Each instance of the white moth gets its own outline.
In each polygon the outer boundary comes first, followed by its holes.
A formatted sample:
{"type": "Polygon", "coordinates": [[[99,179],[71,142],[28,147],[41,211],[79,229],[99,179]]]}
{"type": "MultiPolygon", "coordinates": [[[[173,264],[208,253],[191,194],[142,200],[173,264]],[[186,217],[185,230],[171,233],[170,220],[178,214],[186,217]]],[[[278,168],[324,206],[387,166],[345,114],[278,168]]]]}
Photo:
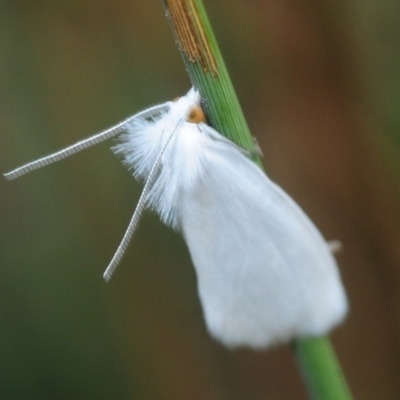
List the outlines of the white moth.
{"type": "Polygon", "coordinates": [[[136,177],[145,180],[145,185],[132,219],[120,245],[104,274],[104,278],[108,281],[119,262],[145,208],[149,207],[157,212],[163,222],[181,232],[188,246],[197,275],[199,293],[208,329],[211,335],[229,347],[246,346],[257,348],[266,347],[298,337],[323,335],[343,320],[347,310],[347,301],[336,263],[327,244],[315,226],[295,202],[251,161],[245,151],[206,124],[198,91],[191,89],[183,98],[149,108],[98,134],[58,152],[25,165],[5,175],[6,179],[14,179],[26,173],[69,156],[79,151],[124,132],[121,136],[121,143],[113,148],[115,153],[123,155],[125,164],[131,169],[136,177]]]}

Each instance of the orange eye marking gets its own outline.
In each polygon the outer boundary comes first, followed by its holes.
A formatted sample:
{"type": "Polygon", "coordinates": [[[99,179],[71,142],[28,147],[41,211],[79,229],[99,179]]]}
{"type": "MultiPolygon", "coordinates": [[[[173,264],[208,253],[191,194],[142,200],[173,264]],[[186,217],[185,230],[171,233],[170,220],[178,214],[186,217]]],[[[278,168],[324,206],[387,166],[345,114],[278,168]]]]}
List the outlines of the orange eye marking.
{"type": "Polygon", "coordinates": [[[187,117],[187,122],[194,123],[206,122],[206,119],[203,111],[202,108],[197,106],[197,107],[192,108],[187,117]]]}

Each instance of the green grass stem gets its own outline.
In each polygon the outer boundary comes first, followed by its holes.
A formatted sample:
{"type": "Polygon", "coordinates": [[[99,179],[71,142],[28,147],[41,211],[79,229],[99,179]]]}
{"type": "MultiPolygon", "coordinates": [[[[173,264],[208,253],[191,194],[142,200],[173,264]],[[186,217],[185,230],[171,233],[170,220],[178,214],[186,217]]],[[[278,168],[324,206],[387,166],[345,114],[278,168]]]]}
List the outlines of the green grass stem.
{"type": "MultiPolygon", "coordinates": [[[[209,123],[218,131],[241,146],[250,150],[254,150],[254,143],[214,35],[203,5],[201,0],[164,0],[164,6],[187,71],[194,86],[199,90],[204,102],[203,107],[209,123]]],[[[311,399],[316,400],[351,400],[352,398],[329,340],[326,336],[321,338],[299,339],[295,341],[293,347],[297,362],[311,399]]],[[[261,167],[261,160],[255,160],[261,167]]]]}

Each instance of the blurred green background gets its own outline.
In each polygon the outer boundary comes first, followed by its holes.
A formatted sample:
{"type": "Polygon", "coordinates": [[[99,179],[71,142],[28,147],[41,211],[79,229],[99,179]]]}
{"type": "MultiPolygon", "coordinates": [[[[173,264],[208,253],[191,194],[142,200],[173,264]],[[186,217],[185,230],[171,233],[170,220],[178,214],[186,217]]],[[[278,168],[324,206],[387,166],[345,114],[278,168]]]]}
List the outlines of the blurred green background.
{"type": "MultiPolygon", "coordinates": [[[[228,351],[208,337],[201,314],[193,268],[182,238],[161,224],[156,216],[147,212],[112,282],[106,285],[101,276],[123,235],[142,188],[108,149],[111,141],[12,182],[0,181],[0,399],[32,399],[307,399],[289,345],[260,353],[246,350],[228,351]]],[[[400,203],[399,183],[400,112],[400,3],[388,0],[340,1],[260,1],[223,0],[204,2],[249,124],[264,152],[264,163],[268,174],[293,196],[316,223],[327,239],[341,239],[344,248],[338,259],[352,306],[347,322],[332,334],[332,339],[356,399],[400,399],[400,343],[400,203]]],[[[160,1],[88,0],[61,2],[0,0],[0,167],[4,172],[91,135],[148,106],[184,94],[190,86],[160,1]]]]}

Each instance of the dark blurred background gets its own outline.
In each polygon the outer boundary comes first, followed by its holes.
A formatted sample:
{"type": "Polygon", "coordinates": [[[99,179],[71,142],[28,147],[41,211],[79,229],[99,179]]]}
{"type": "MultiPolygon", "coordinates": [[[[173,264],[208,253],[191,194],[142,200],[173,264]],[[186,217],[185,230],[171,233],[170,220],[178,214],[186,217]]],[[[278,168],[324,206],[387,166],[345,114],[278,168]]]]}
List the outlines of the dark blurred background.
{"type": "MultiPolygon", "coordinates": [[[[182,238],[161,224],[156,216],[148,212],[112,282],[106,285],[101,276],[120,241],[137,202],[141,188],[109,149],[111,141],[12,182],[0,181],[0,399],[239,399],[307,399],[289,346],[258,353],[246,350],[228,351],[207,336],[198,299],[194,271],[182,238]]],[[[312,0],[260,1],[222,0],[204,2],[249,124],[263,149],[266,172],[300,203],[328,239],[341,239],[344,248],[338,259],[351,304],[348,320],[330,336],[356,399],[400,399],[400,291],[400,199],[399,185],[400,169],[400,3],[392,0],[312,0]]],[[[160,1],[88,0],[61,2],[0,0],[0,169],[4,172],[91,135],[148,106],[186,93],[190,85],[160,1]]]]}

